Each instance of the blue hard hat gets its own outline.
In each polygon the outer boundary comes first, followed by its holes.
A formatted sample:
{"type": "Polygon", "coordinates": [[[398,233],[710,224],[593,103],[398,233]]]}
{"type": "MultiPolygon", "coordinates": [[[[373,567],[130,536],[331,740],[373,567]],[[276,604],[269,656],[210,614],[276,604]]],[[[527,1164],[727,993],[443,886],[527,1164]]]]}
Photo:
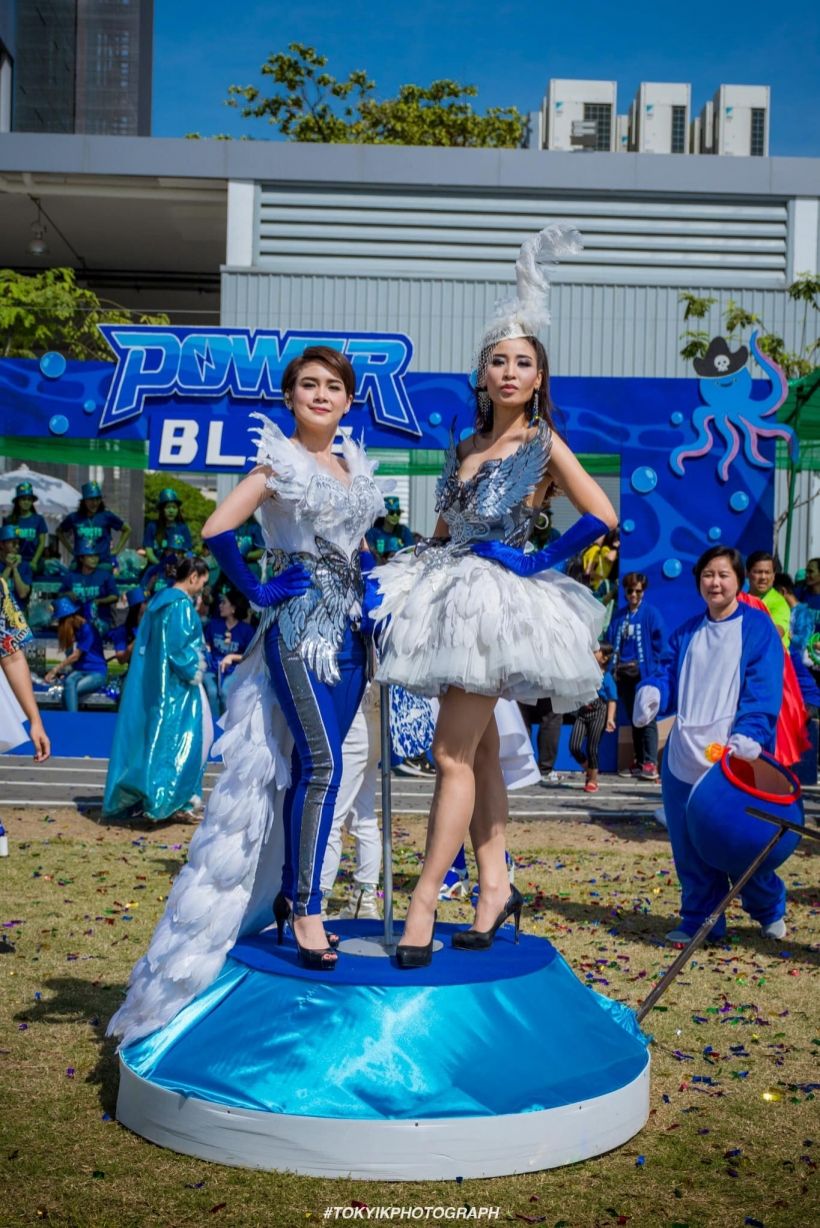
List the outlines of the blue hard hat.
{"type": "Polygon", "coordinates": [[[56,599],[53,609],[54,617],[61,619],[75,614],[80,611],[80,607],[70,596],[61,596],[56,599]]]}
{"type": "Polygon", "coordinates": [[[400,500],[398,496],[393,496],[389,495],[384,497],[384,503],[386,508],[387,514],[400,513],[401,509],[400,500]]]}
{"type": "Polygon", "coordinates": [[[81,492],[83,499],[96,498],[102,498],[102,490],[99,484],[95,481],[90,481],[83,484],[81,488],[81,492]]]}
{"type": "Polygon", "coordinates": [[[18,533],[16,527],[12,524],[0,526],[0,541],[16,540],[18,537],[18,533]]]}
{"type": "Polygon", "coordinates": [[[146,599],[144,591],[139,586],[128,590],[126,597],[127,603],[130,608],[143,603],[146,599]]]}
{"type": "Polygon", "coordinates": [[[99,546],[95,546],[89,543],[81,542],[76,548],[74,553],[77,558],[91,555],[100,556],[100,551],[99,546]]]}
{"type": "Polygon", "coordinates": [[[37,502],[38,497],[34,492],[33,487],[30,481],[23,481],[16,486],[15,497],[28,497],[37,502]]]}
{"type": "Polygon", "coordinates": [[[165,488],[160,491],[158,498],[158,502],[160,506],[170,503],[174,503],[181,504],[181,500],[176,491],[172,488],[165,488]]]}

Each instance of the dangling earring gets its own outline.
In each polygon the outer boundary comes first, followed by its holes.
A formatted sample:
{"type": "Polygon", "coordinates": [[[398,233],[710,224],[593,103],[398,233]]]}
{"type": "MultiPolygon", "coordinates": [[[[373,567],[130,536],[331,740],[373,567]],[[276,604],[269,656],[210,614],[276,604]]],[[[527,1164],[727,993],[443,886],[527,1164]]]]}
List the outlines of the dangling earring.
{"type": "Polygon", "coordinates": [[[539,389],[535,389],[529,409],[529,425],[536,425],[540,419],[540,404],[539,389]]]}
{"type": "Polygon", "coordinates": [[[480,431],[485,431],[490,428],[492,421],[492,404],[488,392],[484,389],[479,389],[477,394],[479,426],[480,431]]]}

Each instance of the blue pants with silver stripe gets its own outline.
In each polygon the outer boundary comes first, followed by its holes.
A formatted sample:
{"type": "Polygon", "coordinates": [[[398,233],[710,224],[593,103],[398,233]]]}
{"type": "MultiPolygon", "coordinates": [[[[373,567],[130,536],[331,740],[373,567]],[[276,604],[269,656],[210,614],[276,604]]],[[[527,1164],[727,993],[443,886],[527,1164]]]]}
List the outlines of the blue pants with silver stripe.
{"type": "Polygon", "coordinates": [[[294,740],[290,784],[284,804],[285,859],[281,886],[297,915],[319,914],[322,904],[320,877],[342,774],[342,746],[362,698],[365,684],[366,652],[363,637],[348,624],[337,659],[341,680],[333,686],[320,681],[296,650],[289,650],[280,638],[278,624],[274,623],[265,634],[265,653],[273,685],[294,740]]]}

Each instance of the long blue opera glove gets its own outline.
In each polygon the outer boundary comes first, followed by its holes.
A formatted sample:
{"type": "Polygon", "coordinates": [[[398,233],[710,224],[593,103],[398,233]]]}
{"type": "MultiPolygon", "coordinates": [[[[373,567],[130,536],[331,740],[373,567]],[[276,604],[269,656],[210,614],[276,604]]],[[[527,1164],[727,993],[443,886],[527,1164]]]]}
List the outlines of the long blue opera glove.
{"type": "Polygon", "coordinates": [[[243,595],[255,606],[264,608],[276,605],[289,598],[305,592],[312,584],[309,572],[300,564],[294,564],[274,578],[265,582],[259,580],[242,557],[233,531],[227,531],[214,536],[204,539],[223,572],[243,595]]]}
{"type": "Polygon", "coordinates": [[[539,551],[527,553],[520,549],[496,540],[474,542],[470,549],[479,556],[495,561],[520,576],[524,577],[536,574],[570,558],[610,531],[609,526],[591,513],[585,513],[573,526],[552,543],[539,551]]]}

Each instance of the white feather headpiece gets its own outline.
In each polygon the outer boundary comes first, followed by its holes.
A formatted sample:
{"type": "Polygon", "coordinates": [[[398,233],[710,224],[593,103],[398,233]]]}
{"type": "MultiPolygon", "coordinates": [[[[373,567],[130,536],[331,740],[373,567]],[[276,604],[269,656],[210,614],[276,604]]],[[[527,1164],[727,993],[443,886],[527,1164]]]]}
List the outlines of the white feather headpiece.
{"type": "Polygon", "coordinates": [[[492,319],[488,323],[475,353],[473,365],[480,383],[483,382],[481,371],[487,352],[501,341],[524,336],[539,336],[550,323],[549,298],[551,272],[560,259],[580,253],[583,247],[581,235],[574,226],[563,223],[553,223],[525,240],[516,261],[517,296],[496,302],[492,319]]]}

